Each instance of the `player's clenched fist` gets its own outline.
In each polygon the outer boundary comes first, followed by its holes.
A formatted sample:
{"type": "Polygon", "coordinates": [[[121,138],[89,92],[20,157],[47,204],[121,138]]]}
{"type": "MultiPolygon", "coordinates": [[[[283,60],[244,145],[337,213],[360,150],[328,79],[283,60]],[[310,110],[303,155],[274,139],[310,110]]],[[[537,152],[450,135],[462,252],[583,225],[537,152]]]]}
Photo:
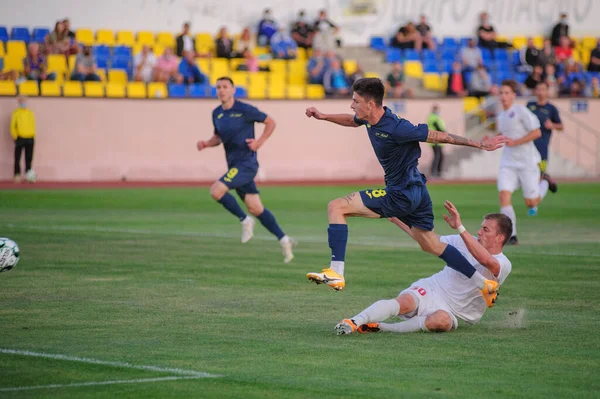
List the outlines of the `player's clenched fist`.
{"type": "Polygon", "coordinates": [[[197,147],[198,151],[200,151],[209,146],[207,144],[205,141],[201,140],[197,142],[197,147]]]}
{"type": "Polygon", "coordinates": [[[310,107],[306,109],[306,114],[308,118],[313,117],[316,119],[320,120],[324,119],[324,115],[314,107],[310,107]]]}

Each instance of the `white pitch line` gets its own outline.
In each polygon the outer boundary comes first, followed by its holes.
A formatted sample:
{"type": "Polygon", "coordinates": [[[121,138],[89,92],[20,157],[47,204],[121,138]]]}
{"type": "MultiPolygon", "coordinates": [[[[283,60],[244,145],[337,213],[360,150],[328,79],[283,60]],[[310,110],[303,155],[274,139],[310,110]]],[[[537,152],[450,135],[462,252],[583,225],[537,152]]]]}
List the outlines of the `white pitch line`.
{"type": "Polygon", "coordinates": [[[78,387],[123,384],[132,384],[147,383],[165,381],[172,381],[190,379],[195,379],[206,378],[201,376],[171,376],[167,377],[163,377],[139,379],[123,380],[119,380],[97,381],[77,383],[63,384],[55,384],[35,386],[0,388],[0,392],[7,392],[31,390],[44,389],[65,388],[78,387]]]}

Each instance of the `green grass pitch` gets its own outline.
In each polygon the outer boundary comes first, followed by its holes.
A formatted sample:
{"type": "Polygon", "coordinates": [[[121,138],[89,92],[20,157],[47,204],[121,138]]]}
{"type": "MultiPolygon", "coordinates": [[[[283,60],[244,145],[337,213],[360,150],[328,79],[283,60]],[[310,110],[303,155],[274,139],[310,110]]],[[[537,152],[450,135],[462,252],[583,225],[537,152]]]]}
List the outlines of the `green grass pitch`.
{"type": "MultiPolygon", "coordinates": [[[[0,275],[0,348],[93,359],[111,363],[94,363],[0,351],[0,398],[51,397],[78,398],[218,398],[433,397],[456,398],[479,397],[597,397],[600,387],[600,184],[563,184],[541,204],[538,217],[528,217],[519,192],[514,197],[521,245],[504,250],[513,263],[513,271],[502,288],[498,303],[475,327],[461,323],[457,331],[445,334],[383,334],[335,336],[332,329],[340,319],[352,316],[376,300],[393,297],[412,282],[442,269],[442,261],[421,251],[400,230],[385,220],[349,220],[350,236],[346,260],[346,290],[340,293],[308,282],[304,274],[327,266],[330,255],[326,237],[328,201],[359,187],[263,187],[262,198],[288,234],[299,239],[294,262],[284,266],[278,243],[257,223],[255,238],[246,245],[239,244],[240,224],[209,197],[207,188],[193,188],[0,191],[0,236],[9,236],[21,246],[21,261],[14,270],[0,275]],[[193,370],[219,376],[211,378],[184,378],[166,368],[193,370]],[[150,365],[159,369],[128,367],[150,365]]],[[[493,185],[431,185],[438,233],[452,233],[441,217],[443,200],[450,199],[459,208],[465,226],[474,234],[485,213],[498,211],[497,194],[493,185]]]]}

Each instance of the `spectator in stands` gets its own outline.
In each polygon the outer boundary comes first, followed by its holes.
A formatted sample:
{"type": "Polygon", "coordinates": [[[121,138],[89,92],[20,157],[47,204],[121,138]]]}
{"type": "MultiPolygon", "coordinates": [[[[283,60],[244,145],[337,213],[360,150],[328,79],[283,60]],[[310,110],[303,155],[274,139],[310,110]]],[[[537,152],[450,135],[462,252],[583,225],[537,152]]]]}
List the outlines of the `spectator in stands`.
{"type": "Polygon", "coordinates": [[[309,83],[314,84],[323,84],[323,77],[326,71],[327,63],[326,59],[321,49],[315,48],[311,57],[308,62],[307,69],[309,77],[308,78],[309,83]]]}
{"type": "Polygon", "coordinates": [[[183,26],[183,30],[181,34],[176,38],[176,54],[178,57],[182,57],[184,51],[191,52],[195,52],[195,42],[190,33],[190,22],[185,22],[183,26]]]}
{"type": "Polygon", "coordinates": [[[36,131],[36,122],[34,113],[27,107],[27,103],[24,97],[18,97],[18,108],[12,112],[10,127],[10,132],[15,144],[14,157],[14,179],[15,183],[21,183],[21,170],[20,161],[23,150],[25,150],[25,162],[26,178],[28,182],[33,183],[37,180],[35,174],[32,168],[32,163],[34,146],[36,131]]]}
{"type": "Polygon", "coordinates": [[[330,96],[344,96],[349,94],[350,90],[350,85],[349,80],[341,66],[340,62],[336,59],[333,59],[323,78],[323,83],[325,90],[326,94],[330,96]]]}
{"type": "Polygon", "coordinates": [[[271,48],[272,54],[274,59],[295,59],[297,54],[297,45],[289,33],[284,28],[280,27],[277,32],[271,38],[271,48]]]}
{"type": "Polygon", "coordinates": [[[422,39],[416,28],[412,22],[410,22],[405,26],[401,27],[398,31],[395,37],[392,39],[391,46],[402,49],[414,49],[420,51],[422,47],[422,39]]]}
{"type": "Polygon", "coordinates": [[[582,85],[584,81],[585,82],[587,77],[580,63],[576,63],[571,58],[569,61],[565,62],[565,64],[562,72],[559,73],[559,78],[558,80],[561,85],[561,92],[565,93],[570,91],[572,85],[574,81],[580,82],[582,85]]]}
{"type": "Polygon", "coordinates": [[[472,73],[469,84],[469,95],[476,97],[484,97],[489,95],[491,89],[492,83],[490,75],[482,63],[477,67],[477,70],[472,73]]]}
{"type": "Polygon", "coordinates": [[[571,82],[571,83],[567,88],[563,90],[560,94],[561,97],[583,97],[584,92],[583,90],[583,86],[582,82],[576,79],[571,82]]]}
{"type": "Polygon", "coordinates": [[[481,23],[477,30],[478,34],[479,42],[479,46],[486,48],[493,49],[497,47],[500,47],[498,42],[496,40],[496,33],[494,28],[489,22],[489,16],[487,12],[482,12],[480,15],[480,21],[481,23]]]}
{"type": "Polygon", "coordinates": [[[133,60],[134,74],[134,81],[142,81],[147,83],[153,81],[155,76],[155,68],[157,63],[157,59],[151,50],[149,46],[144,45],[140,53],[135,56],[133,60]]]}
{"type": "MultiPolygon", "coordinates": [[[[554,47],[557,47],[561,45],[561,37],[569,37],[569,26],[567,23],[567,13],[561,13],[560,17],[560,21],[555,25],[552,31],[551,38],[551,42],[554,47]]],[[[570,45],[570,38],[569,43],[570,45]]]]}
{"type": "Polygon", "coordinates": [[[591,53],[590,57],[590,61],[588,65],[588,71],[591,72],[600,72],[600,39],[598,39],[597,43],[597,47],[592,50],[591,53]]]}
{"type": "Polygon", "coordinates": [[[226,27],[222,27],[219,32],[217,36],[215,41],[216,45],[216,51],[217,57],[222,58],[237,58],[238,54],[233,51],[233,41],[229,38],[226,27]]]}
{"type": "Polygon", "coordinates": [[[584,93],[585,97],[592,98],[600,98],[600,82],[598,77],[594,75],[591,79],[590,85],[585,87],[584,93]]]}
{"type": "Polygon", "coordinates": [[[54,30],[46,37],[46,43],[47,51],[51,54],[63,54],[66,56],[70,55],[71,51],[71,41],[66,32],[64,23],[61,21],[56,22],[54,30]]]}
{"type": "Polygon", "coordinates": [[[16,81],[19,77],[19,73],[15,70],[10,70],[8,71],[0,71],[0,81],[5,80],[9,80],[16,81]]]}
{"type": "Polygon", "coordinates": [[[483,64],[482,52],[480,48],[476,46],[476,41],[473,38],[469,39],[467,47],[463,47],[461,50],[461,59],[464,71],[467,72],[475,70],[479,65],[483,64]]]}
{"type": "Polygon", "coordinates": [[[71,80],[84,81],[101,81],[100,77],[96,74],[97,65],[95,59],[93,55],[91,46],[84,46],[83,51],[76,56],[75,68],[71,76],[71,80]]]}
{"type": "Polygon", "coordinates": [[[182,59],[179,65],[179,73],[182,77],[184,84],[204,84],[209,82],[207,76],[202,73],[199,68],[195,61],[193,52],[184,52],[182,59]]]}
{"type": "Polygon", "coordinates": [[[56,73],[47,73],[47,65],[45,57],[39,52],[39,44],[36,42],[31,42],[28,47],[28,51],[27,56],[23,59],[24,73],[25,77],[29,80],[34,80],[40,82],[46,80],[50,80],[52,81],[56,79],[56,73]]]}
{"type": "Polygon", "coordinates": [[[524,87],[523,94],[526,95],[531,95],[537,86],[540,82],[544,81],[544,71],[543,67],[539,65],[535,65],[530,75],[526,79],[524,83],[524,87]]]}
{"type": "Polygon", "coordinates": [[[424,15],[420,15],[420,23],[415,27],[420,34],[422,43],[422,47],[435,51],[436,49],[436,45],[435,41],[431,32],[431,28],[427,22],[427,17],[424,15]]]}
{"type": "MultiPolygon", "coordinates": [[[[250,72],[257,72],[261,70],[261,69],[259,65],[258,58],[250,51],[246,51],[244,54],[245,63],[238,66],[238,70],[244,70],[250,72]]],[[[268,71],[268,69],[265,70],[268,71]]]]}
{"type": "Polygon", "coordinates": [[[388,75],[385,82],[386,92],[389,97],[396,98],[401,98],[405,95],[409,95],[408,91],[405,93],[405,75],[403,71],[403,66],[401,62],[395,61],[392,67],[392,71],[388,75]]]}
{"type": "Polygon", "coordinates": [[[540,50],[536,48],[534,43],[533,38],[529,37],[527,41],[527,46],[521,50],[521,61],[522,67],[523,65],[528,72],[532,71],[533,67],[539,64],[539,60],[540,50]]]}
{"type": "Polygon", "coordinates": [[[263,12],[263,17],[260,22],[258,27],[257,36],[257,41],[259,46],[263,47],[269,45],[271,37],[277,32],[278,25],[272,17],[271,10],[267,8],[263,12]]]}
{"type": "Polygon", "coordinates": [[[311,26],[307,22],[305,15],[305,11],[301,10],[298,15],[298,20],[294,24],[292,28],[292,37],[300,48],[308,49],[312,48],[313,37],[314,33],[311,26]]]}
{"type": "Polygon", "coordinates": [[[544,47],[538,55],[538,64],[544,66],[548,64],[556,64],[556,56],[555,51],[551,43],[550,39],[544,39],[544,47]]]}
{"type": "Polygon", "coordinates": [[[70,30],[70,20],[67,18],[66,18],[61,22],[63,22],[65,30],[66,33],[69,38],[75,40],[76,36],[74,32],[70,30]]]}
{"type": "Polygon", "coordinates": [[[466,77],[464,72],[460,63],[455,61],[452,67],[452,72],[448,76],[447,89],[446,96],[454,96],[463,97],[468,94],[467,87],[466,77]]]}
{"type": "Polygon", "coordinates": [[[556,72],[556,68],[554,64],[547,64],[544,68],[545,72],[545,80],[548,86],[548,94],[550,98],[557,98],[559,91],[559,84],[557,80],[556,72]]]}
{"type": "Polygon", "coordinates": [[[177,58],[173,53],[172,48],[168,47],[164,51],[163,55],[158,58],[156,62],[155,73],[155,80],[159,82],[170,83],[183,83],[183,76],[179,72],[179,62],[177,58]]]}
{"type": "Polygon", "coordinates": [[[559,63],[561,63],[571,58],[572,58],[573,50],[570,45],[570,40],[567,36],[560,37],[560,45],[555,48],[556,60],[559,63]]]}
{"type": "Polygon", "coordinates": [[[336,25],[328,18],[325,10],[321,10],[313,28],[314,33],[313,42],[313,47],[323,49],[324,51],[335,48],[335,46],[340,47],[341,43],[336,37],[339,32],[339,27],[336,25]]]}
{"type": "Polygon", "coordinates": [[[351,86],[358,80],[364,78],[365,76],[364,72],[360,64],[357,64],[357,67],[355,71],[351,74],[350,73],[349,79],[351,84],[349,85],[351,86]]]}
{"type": "Polygon", "coordinates": [[[251,33],[250,29],[247,27],[243,29],[243,30],[240,36],[234,44],[234,50],[237,54],[245,56],[246,51],[253,53],[256,46],[256,42],[251,33]]]}

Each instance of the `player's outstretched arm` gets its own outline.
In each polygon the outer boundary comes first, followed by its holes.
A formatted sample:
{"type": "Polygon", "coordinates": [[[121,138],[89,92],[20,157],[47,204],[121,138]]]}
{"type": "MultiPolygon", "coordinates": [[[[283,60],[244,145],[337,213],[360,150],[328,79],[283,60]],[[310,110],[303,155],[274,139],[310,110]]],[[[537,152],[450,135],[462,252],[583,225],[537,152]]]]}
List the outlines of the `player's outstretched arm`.
{"type": "Polygon", "coordinates": [[[201,140],[197,142],[197,147],[198,151],[201,151],[206,148],[213,147],[220,145],[222,143],[220,138],[219,136],[215,134],[208,140],[201,140]]]}
{"type": "MultiPolygon", "coordinates": [[[[464,242],[472,256],[482,265],[492,272],[496,276],[498,276],[500,272],[500,265],[496,258],[491,255],[488,250],[483,247],[463,226],[463,231],[459,233],[460,236],[464,242]]],[[[454,205],[449,201],[445,201],[444,206],[448,212],[448,215],[443,215],[444,219],[452,229],[457,229],[462,226],[460,215],[454,205]]]]}
{"type": "Polygon", "coordinates": [[[354,121],[354,116],[350,114],[326,114],[322,113],[313,107],[306,108],[306,116],[310,118],[312,117],[318,120],[323,120],[331,122],[342,126],[349,127],[356,127],[360,126],[354,121]]]}
{"type": "Polygon", "coordinates": [[[276,124],[273,118],[268,116],[264,121],[265,127],[261,136],[257,139],[246,139],[249,148],[253,151],[257,151],[266,141],[272,134],[275,128],[276,124]]]}
{"type": "Polygon", "coordinates": [[[507,138],[501,135],[495,136],[491,138],[486,136],[480,141],[472,140],[466,137],[456,135],[429,129],[428,136],[426,142],[431,143],[444,143],[463,146],[468,146],[477,148],[488,151],[493,151],[502,147],[505,142],[507,142],[507,138]]]}

